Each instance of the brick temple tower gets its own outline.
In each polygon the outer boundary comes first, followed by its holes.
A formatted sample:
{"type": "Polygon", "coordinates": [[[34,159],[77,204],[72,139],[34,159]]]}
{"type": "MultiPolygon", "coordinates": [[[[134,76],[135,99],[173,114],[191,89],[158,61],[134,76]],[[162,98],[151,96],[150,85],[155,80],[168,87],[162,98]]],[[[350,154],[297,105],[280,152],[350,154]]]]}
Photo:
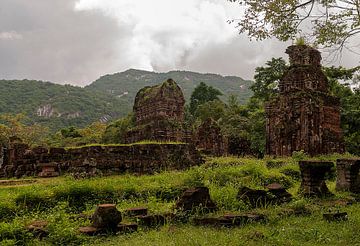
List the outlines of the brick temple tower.
{"type": "Polygon", "coordinates": [[[184,110],[185,100],[181,89],[174,80],[169,79],[162,83],[154,86],[148,86],[141,89],[137,94],[135,99],[134,108],[135,121],[136,126],[126,133],[125,140],[126,143],[132,143],[145,140],[166,141],[187,142],[190,138],[184,126],[184,110]]]}
{"type": "Polygon", "coordinates": [[[283,76],[279,84],[279,96],[266,103],[266,151],[268,155],[283,156],[291,156],[293,151],[298,151],[302,150],[311,155],[325,154],[336,152],[343,152],[344,148],[342,132],[340,126],[340,103],[339,99],[330,95],[328,87],[328,81],[321,69],[321,56],[319,51],[311,47],[304,45],[294,45],[287,48],[286,52],[290,58],[290,66],[283,76]]]}

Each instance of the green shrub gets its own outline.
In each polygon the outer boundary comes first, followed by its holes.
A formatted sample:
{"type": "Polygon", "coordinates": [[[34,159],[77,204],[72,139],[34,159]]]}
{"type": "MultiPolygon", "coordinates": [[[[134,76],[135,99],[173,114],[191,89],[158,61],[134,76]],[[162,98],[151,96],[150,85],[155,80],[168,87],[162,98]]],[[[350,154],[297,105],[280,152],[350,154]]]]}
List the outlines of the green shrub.
{"type": "Polygon", "coordinates": [[[82,184],[76,183],[78,184],[64,186],[59,189],[55,190],[54,195],[54,199],[58,201],[67,201],[70,209],[77,211],[82,211],[86,208],[87,204],[95,204],[99,202],[104,203],[112,202],[117,199],[114,196],[114,192],[103,187],[93,187],[86,183],[82,184]]]}
{"type": "Polygon", "coordinates": [[[17,244],[16,240],[12,239],[7,239],[0,241],[0,245],[5,246],[16,246],[17,244]]]}
{"type": "Polygon", "coordinates": [[[309,156],[303,151],[305,150],[301,150],[299,151],[295,151],[292,153],[292,157],[295,161],[299,161],[309,158],[309,156]]]}
{"type": "Polygon", "coordinates": [[[7,203],[0,203],[0,220],[10,220],[14,218],[16,214],[17,209],[16,209],[15,205],[9,202],[7,203]]]}
{"type": "Polygon", "coordinates": [[[296,181],[299,181],[301,178],[301,173],[298,166],[290,165],[286,166],[285,166],[279,170],[281,173],[287,176],[296,181]]]}
{"type": "Polygon", "coordinates": [[[0,223],[0,241],[4,241],[5,240],[9,241],[8,243],[12,242],[10,241],[15,241],[17,246],[18,245],[26,245],[26,241],[30,240],[33,237],[32,234],[25,230],[24,225],[18,220],[16,220],[10,223],[6,223],[4,222],[0,223]]]}

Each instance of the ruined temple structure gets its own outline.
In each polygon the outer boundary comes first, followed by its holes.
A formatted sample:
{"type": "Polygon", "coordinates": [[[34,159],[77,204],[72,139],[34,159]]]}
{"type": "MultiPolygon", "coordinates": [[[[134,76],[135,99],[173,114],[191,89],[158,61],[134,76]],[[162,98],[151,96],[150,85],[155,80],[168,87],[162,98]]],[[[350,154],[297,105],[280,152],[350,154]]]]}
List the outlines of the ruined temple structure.
{"type": "Polygon", "coordinates": [[[287,48],[286,52],[290,58],[290,68],[283,76],[279,84],[279,95],[266,104],[266,151],[268,155],[285,156],[290,156],[293,152],[302,150],[311,155],[325,154],[344,151],[342,132],[340,126],[340,103],[339,99],[334,97],[329,94],[328,81],[321,69],[321,57],[320,52],[313,48],[305,45],[294,45],[287,48]]]}
{"type": "Polygon", "coordinates": [[[228,151],[228,142],[226,137],[222,134],[219,126],[216,121],[214,121],[211,117],[201,124],[197,131],[195,135],[195,143],[196,147],[204,152],[204,153],[216,156],[221,156],[225,155],[228,151]]]}
{"type": "Polygon", "coordinates": [[[132,143],[144,140],[165,141],[188,142],[192,135],[184,128],[184,108],[185,100],[182,91],[173,79],[169,79],[163,83],[158,85],[145,87],[138,92],[135,99],[134,111],[136,122],[136,127],[127,132],[125,139],[125,143],[132,143]]]}

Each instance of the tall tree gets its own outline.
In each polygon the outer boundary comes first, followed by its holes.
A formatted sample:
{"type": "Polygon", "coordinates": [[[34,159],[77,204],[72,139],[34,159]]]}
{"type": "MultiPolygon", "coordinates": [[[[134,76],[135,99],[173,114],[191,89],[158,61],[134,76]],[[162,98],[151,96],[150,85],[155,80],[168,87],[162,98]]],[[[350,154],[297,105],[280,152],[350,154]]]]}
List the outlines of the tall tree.
{"type": "Polygon", "coordinates": [[[45,139],[48,134],[48,128],[45,127],[39,124],[26,124],[26,121],[28,121],[28,118],[22,114],[18,114],[14,115],[10,114],[4,114],[0,116],[0,121],[4,124],[0,124],[0,144],[7,144],[10,137],[14,136],[19,138],[25,143],[31,145],[29,146],[41,145],[45,144],[45,139]]]}
{"type": "Polygon", "coordinates": [[[227,0],[231,2],[236,2],[242,5],[245,9],[243,17],[238,20],[232,20],[237,22],[240,33],[245,33],[250,37],[259,40],[275,37],[282,41],[293,40],[298,34],[307,35],[312,38],[314,43],[327,47],[334,46],[341,48],[345,47],[347,42],[351,39],[356,40],[360,33],[360,0],[266,0],[262,1],[254,0],[227,0]]]}
{"type": "Polygon", "coordinates": [[[219,96],[223,95],[222,94],[219,90],[211,86],[206,85],[204,82],[201,82],[194,90],[191,96],[190,101],[190,107],[189,109],[192,114],[194,114],[198,107],[200,105],[210,101],[219,100],[219,96]]]}
{"type": "Polygon", "coordinates": [[[255,70],[255,75],[254,77],[255,81],[251,88],[254,93],[254,97],[259,98],[263,100],[267,100],[273,96],[277,92],[279,83],[281,78],[288,67],[288,66],[283,58],[272,58],[271,60],[266,62],[265,67],[257,67],[255,70]]]}

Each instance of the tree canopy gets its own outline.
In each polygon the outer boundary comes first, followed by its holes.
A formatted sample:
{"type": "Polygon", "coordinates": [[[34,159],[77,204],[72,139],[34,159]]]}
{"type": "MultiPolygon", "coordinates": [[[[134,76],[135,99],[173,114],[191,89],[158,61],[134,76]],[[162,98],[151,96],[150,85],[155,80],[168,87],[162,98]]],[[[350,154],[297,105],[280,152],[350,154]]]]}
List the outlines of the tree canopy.
{"type": "Polygon", "coordinates": [[[198,107],[200,105],[210,101],[219,100],[219,96],[223,95],[222,94],[219,90],[211,86],[206,85],[204,82],[201,82],[194,90],[191,95],[190,102],[190,111],[193,115],[194,114],[198,107]]]}
{"type": "Polygon", "coordinates": [[[245,33],[251,38],[258,40],[263,40],[269,38],[274,37],[282,41],[293,40],[299,35],[305,36],[313,43],[327,47],[336,47],[341,49],[346,46],[349,41],[360,34],[360,0],[267,0],[263,1],[251,0],[227,0],[231,2],[236,2],[240,4],[245,8],[243,16],[239,19],[229,21],[232,22],[237,21],[240,33],[245,33]]]}

